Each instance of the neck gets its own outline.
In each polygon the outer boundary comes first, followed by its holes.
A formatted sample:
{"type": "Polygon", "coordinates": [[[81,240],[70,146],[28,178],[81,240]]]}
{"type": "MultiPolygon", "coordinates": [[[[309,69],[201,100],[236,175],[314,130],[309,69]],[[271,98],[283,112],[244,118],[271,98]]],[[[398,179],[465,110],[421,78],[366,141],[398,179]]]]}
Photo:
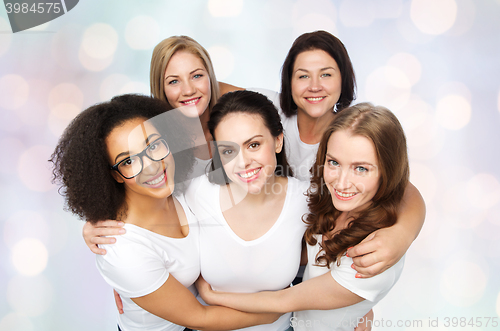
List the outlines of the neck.
{"type": "Polygon", "coordinates": [[[297,117],[297,123],[299,131],[300,138],[304,143],[311,144],[315,144],[319,143],[324,133],[332,121],[335,117],[335,113],[329,111],[321,117],[313,117],[309,116],[305,111],[298,110],[297,117]]]}
{"type": "Polygon", "coordinates": [[[175,211],[173,196],[171,195],[165,198],[139,197],[126,195],[127,211],[127,216],[124,222],[146,228],[151,225],[164,223],[168,218],[166,216],[175,211]]]}
{"type": "Polygon", "coordinates": [[[274,187],[275,184],[284,185],[281,178],[277,177],[273,172],[273,174],[266,182],[266,183],[260,192],[256,193],[250,193],[243,189],[239,186],[237,184],[231,183],[227,186],[231,201],[233,206],[238,203],[242,202],[254,205],[260,205],[264,203],[269,199],[273,199],[274,194],[271,194],[277,190],[274,187]]]}

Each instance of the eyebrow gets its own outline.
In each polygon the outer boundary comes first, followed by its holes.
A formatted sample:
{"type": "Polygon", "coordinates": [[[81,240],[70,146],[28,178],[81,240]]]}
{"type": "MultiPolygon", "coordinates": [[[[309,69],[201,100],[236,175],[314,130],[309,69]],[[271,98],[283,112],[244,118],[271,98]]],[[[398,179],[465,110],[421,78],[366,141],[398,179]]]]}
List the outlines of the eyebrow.
{"type": "MultiPolygon", "coordinates": [[[[325,67],[323,68],[322,68],[318,71],[324,71],[329,69],[336,70],[334,67],[325,67]]],[[[300,71],[309,72],[309,70],[305,69],[299,68],[294,72],[300,71]]]]}
{"type": "MultiPolygon", "coordinates": [[[[350,164],[354,166],[364,165],[368,165],[374,167],[374,165],[369,162],[365,161],[356,161],[358,162],[354,162],[350,164]]],[[[332,159],[336,160],[336,158],[332,156],[328,153],[326,153],[327,156],[332,159]]]]}
{"type": "MultiPolygon", "coordinates": [[[[151,144],[149,143],[155,135],[156,136],[160,137],[161,136],[157,133],[153,133],[147,137],[146,140],[146,145],[147,145],[151,144]]],[[[130,155],[130,151],[126,151],[119,154],[115,157],[115,163],[117,163],[119,158],[126,155],[130,155]]]]}
{"type": "MultiPolygon", "coordinates": [[[[196,69],[195,69],[189,73],[190,75],[194,73],[199,70],[202,70],[207,71],[203,68],[198,68],[196,69]]],[[[174,77],[179,77],[179,75],[169,75],[165,77],[165,80],[170,77],[176,78],[174,77]]]]}
{"type": "MultiPolygon", "coordinates": [[[[252,140],[258,137],[263,137],[263,135],[256,135],[254,136],[253,136],[247,140],[243,142],[243,145],[246,145],[247,144],[252,140]]],[[[225,145],[217,143],[217,146],[220,147],[233,147],[235,146],[229,145],[225,145]]]]}

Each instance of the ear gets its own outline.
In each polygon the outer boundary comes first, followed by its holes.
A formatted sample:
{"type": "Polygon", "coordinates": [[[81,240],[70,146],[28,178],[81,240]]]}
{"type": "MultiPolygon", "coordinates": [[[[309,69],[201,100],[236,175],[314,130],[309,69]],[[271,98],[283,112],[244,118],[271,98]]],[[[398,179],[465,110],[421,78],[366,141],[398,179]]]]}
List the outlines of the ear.
{"type": "Polygon", "coordinates": [[[282,132],[278,137],[275,138],[275,147],[276,153],[280,153],[282,151],[283,145],[284,136],[282,132]]]}
{"type": "Polygon", "coordinates": [[[124,179],[118,172],[114,170],[110,170],[111,172],[112,177],[119,183],[124,183],[124,179]]]}

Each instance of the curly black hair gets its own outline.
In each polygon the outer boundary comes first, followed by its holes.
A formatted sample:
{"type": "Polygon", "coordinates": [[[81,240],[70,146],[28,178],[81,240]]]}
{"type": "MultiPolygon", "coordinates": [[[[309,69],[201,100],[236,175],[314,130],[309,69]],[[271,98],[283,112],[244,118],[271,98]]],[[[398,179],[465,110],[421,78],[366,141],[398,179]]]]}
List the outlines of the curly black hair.
{"type": "Polygon", "coordinates": [[[59,193],[65,197],[66,205],[65,209],[92,223],[106,219],[122,219],[126,216],[125,189],[123,183],[119,183],[113,178],[110,168],[105,140],[112,130],[130,120],[142,118],[146,121],[151,119],[155,127],[168,143],[175,161],[183,166],[176,168],[174,179],[176,184],[175,191],[181,190],[193,166],[194,158],[192,151],[193,141],[184,129],[182,116],[172,111],[168,111],[168,116],[162,115],[170,107],[163,101],[146,96],[131,94],[114,97],[111,101],[94,105],[83,111],[71,122],[62,135],[49,161],[53,166],[53,182],[60,185],[59,193]]]}

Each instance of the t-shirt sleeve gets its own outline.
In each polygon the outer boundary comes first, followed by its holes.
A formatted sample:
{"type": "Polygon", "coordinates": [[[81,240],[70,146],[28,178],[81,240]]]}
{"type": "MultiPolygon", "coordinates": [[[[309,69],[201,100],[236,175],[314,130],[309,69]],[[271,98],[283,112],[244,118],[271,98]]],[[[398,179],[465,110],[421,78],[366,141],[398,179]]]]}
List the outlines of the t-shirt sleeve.
{"type": "Polygon", "coordinates": [[[107,283],[115,289],[120,295],[131,298],[143,296],[151,293],[155,291],[165,283],[169,276],[167,269],[168,257],[164,250],[156,249],[154,245],[150,242],[126,234],[121,236],[116,236],[117,242],[112,245],[104,245],[107,251],[107,255],[98,255],[96,258],[96,264],[99,271],[107,283]]]}
{"type": "Polygon", "coordinates": [[[331,274],[335,281],[348,290],[369,301],[376,302],[380,301],[390,290],[399,278],[404,264],[404,257],[392,267],[380,274],[369,278],[355,278],[356,270],[352,269],[351,266],[353,262],[352,258],[347,257],[344,255],[341,259],[340,265],[339,267],[335,261],[331,267],[331,274]]]}

